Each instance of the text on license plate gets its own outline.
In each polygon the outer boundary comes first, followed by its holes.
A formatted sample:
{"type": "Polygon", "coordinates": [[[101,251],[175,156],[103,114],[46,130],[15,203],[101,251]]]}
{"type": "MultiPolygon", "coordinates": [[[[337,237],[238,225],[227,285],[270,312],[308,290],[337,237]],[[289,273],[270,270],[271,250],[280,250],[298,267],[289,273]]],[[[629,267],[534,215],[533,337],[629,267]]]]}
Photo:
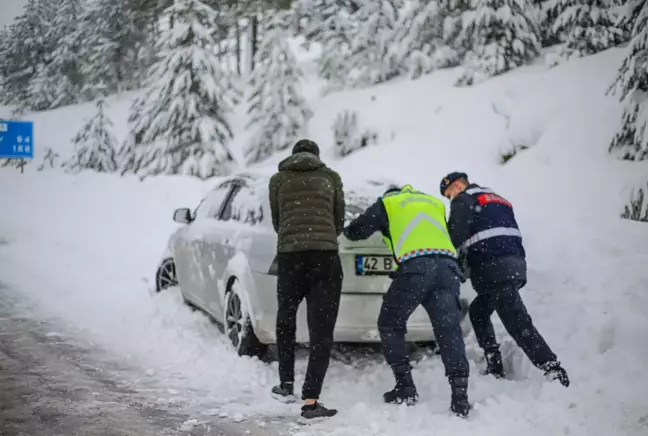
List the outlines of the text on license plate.
{"type": "Polygon", "coordinates": [[[392,256],[384,255],[386,256],[378,255],[356,255],[356,275],[386,275],[395,270],[396,263],[392,256]]]}

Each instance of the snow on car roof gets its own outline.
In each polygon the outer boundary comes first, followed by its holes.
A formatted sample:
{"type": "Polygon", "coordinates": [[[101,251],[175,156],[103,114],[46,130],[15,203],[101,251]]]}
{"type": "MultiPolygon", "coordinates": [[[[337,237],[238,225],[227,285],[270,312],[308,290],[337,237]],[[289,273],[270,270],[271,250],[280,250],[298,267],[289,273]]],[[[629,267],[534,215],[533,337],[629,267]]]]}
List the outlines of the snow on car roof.
{"type": "MultiPolygon", "coordinates": [[[[269,178],[268,174],[240,173],[221,181],[215,189],[221,189],[227,187],[236,182],[241,182],[245,187],[236,194],[232,200],[232,214],[240,221],[255,223],[262,220],[264,215],[264,206],[267,202],[267,194],[269,178]]],[[[388,186],[396,184],[392,181],[385,179],[381,180],[371,179],[362,180],[354,179],[353,182],[345,183],[344,188],[346,206],[345,215],[345,221],[349,222],[358,216],[382,195],[388,186]]]]}

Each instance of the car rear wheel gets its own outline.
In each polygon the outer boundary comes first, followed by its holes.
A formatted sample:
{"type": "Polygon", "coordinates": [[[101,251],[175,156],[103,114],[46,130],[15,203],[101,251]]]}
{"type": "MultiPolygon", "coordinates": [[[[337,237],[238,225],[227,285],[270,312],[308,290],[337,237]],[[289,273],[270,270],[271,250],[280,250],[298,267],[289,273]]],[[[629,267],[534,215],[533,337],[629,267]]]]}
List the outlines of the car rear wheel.
{"type": "Polygon", "coordinates": [[[163,260],[158,269],[156,275],[156,291],[160,292],[171,287],[177,286],[178,284],[176,273],[176,269],[174,261],[172,258],[168,258],[163,260]]]}
{"type": "Polygon", "coordinates": [[[240,286],[238,280],[234,280],[228,290],[225,296],[224,312],[224,332],[227,337],[236,351],[241,356],[256,356],[260,358],[267,352],[267,345],[261,343],[258,339],[253,330],[249,312],[242,300],[240,286]]]}

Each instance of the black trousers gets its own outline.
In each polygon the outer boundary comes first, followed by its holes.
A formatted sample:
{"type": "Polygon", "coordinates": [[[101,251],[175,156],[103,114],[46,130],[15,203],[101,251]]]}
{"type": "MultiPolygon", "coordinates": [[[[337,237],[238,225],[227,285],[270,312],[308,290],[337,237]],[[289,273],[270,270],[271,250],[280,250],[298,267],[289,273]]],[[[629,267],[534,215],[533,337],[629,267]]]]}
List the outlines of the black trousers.
{"type": "Polygon", "coordinates": [[[473,286],[478,295],[470,305],[469,314],[479,346],[487,352],[491,352],[497,350],[499,346],[497,342],[491,318],[493,311],[497,313],[507,331],[536,367],[540,367],[547,362],[555,361],[557,357],[535,327],[518,291],[524,282],[519,280],[508,280],[503,282],[487,284],[482,282],[473,282],[473,286]]]}
{"type": "Polygon", "coordinates": [[[337,252],[325,251],[305,251],[278,255],[278,308],[276,329],[279,364],[279,373],[281,382],[294,382],[296,327],[297,312],[301,302],[306,298],[310,346],[310,351],[307,371],[302,390],[302,399],[318,399],[328,367],[333,343],[333,333],[337,318],[340,300],[343,275],[340,259],[337,252]]]}

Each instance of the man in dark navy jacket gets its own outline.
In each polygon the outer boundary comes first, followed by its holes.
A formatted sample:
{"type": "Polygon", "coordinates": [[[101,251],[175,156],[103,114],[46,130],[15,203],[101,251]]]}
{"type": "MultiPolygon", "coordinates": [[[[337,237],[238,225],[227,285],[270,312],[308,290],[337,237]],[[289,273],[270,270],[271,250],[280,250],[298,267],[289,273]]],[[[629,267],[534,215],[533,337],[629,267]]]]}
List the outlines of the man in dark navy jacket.
{"type": "Polygon", "coordinates": [[[490,317],[496,312],[509,333],[535,366],[543,370],[549,379],[557,379],[564,387],[569,385],[568,375],[549,346],[534,326],[518,291],[527,283],[527,269],[521,232],[518,227],[511,203],[491,190],[469,182],[466,173],[455,172],[448,174],[440,183],[440,193],[452,201],[448,225],[451,238],[469,270],[470,279],[477,296],[471,304],[469,314],[480,347],[484,350],[487,363],[487,372],[499,378],[504,375],[501,356],[490,317]]]}

